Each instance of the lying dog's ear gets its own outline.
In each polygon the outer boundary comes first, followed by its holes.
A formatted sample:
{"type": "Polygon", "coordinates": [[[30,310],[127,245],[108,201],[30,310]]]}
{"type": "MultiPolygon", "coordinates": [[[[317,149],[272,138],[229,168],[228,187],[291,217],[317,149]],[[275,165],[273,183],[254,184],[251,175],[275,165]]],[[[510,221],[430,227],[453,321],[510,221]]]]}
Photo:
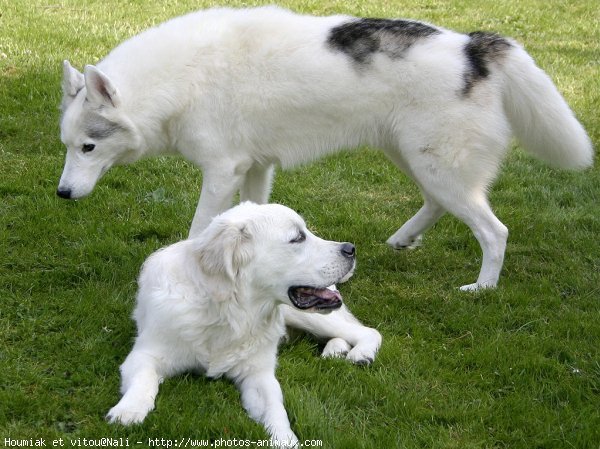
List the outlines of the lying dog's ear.
{"type": "Polygon", "coordinates": [[[75,98],[81,89],[85,86],[84,75],[70,65],[69,61],[65,60],[63,63],[63,73],[62,86],[63,96],[61,108],[62,107],[63,112],[75,98]]]}
{"type": "Polygon", "coordinates": [[[200,235],[196,249],[196,253],[202,270],[211,275],[221,275],[226,277],[233,281],[238,277],[240,271],[250,260],[253,256],[253,246],[252,237],[245,223],[235,223],[216,217],[209,227],[200,235]]]}
{"type": "Polygon", "coordinates": [[[120,104],[120,97],[117,89],[106,75],[94,66],[92,65],[87,65],[84,69],[84,76],[87,93],[87,99],[93,104],[116,107],[120,104]]]}

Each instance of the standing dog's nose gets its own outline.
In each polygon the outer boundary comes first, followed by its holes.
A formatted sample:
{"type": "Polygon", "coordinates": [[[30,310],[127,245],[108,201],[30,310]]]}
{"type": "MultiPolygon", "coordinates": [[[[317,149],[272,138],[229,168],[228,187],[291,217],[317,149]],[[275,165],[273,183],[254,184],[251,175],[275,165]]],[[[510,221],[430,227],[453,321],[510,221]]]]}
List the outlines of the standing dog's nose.
{"type": "Polygon", "coordinates": [[[343,243],[342,246],[341,251],[344,256],[349,258],[353,258],[355,255],[356,250],[354,245],[350,243],[343,243]]]}
{"type": "Polygon", "coordinates": [[[65,199],[70,199],[71,197],[71,189],[67,188],[66,189],[62,188],[59,187],[56,193],[57,193],[58,196],[65,199]]]}

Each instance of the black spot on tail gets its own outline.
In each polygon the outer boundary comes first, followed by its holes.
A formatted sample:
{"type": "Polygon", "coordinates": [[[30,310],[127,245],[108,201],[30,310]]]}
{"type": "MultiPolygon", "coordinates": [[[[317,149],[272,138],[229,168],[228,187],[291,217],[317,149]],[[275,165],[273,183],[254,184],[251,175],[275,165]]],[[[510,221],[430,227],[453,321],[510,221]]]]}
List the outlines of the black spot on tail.
{"type": "Polygon", "coordinates": [[[347,54],[353,61],[362,66],[369,64],[374,53],[381,52],[392,58],[401,58],[406,50],[416,42],[427,37],[441,33],[438,29],[420,22],[405,20],[377,19],[366,18],[351,21],[333,28],[330,33],[327,42],[328,46],[333,49],[347,54]]]}
{"type": "Polygon", "coordinates": [[[464,51],[467,61],[467,67],[464,75],[464,83],[463,94],[467,96],[475,84],[479,81],[488,77],[490,72],[489,63],[500,59],[512,45],[509,41],[497,34],[478,31],[469,34],[470,40],[464,47],[464,51]]]}

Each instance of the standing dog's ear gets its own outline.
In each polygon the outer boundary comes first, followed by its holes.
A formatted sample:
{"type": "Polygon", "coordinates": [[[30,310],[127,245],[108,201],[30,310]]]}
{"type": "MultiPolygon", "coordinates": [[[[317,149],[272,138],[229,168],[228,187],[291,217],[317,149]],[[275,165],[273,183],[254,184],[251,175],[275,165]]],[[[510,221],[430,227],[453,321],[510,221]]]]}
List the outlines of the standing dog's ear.
{"type": "Polygon", "coordinates": [[[93,65],[87,65],[84,69],[84,74],[87,98],[91,103],[102,106],[107,106],[118,107],[120,100],[119,94],[117,89],[107,76],[93,65]]]}
{"type": "Polygon", "coordinates": [[[240,271],[250,260],[253,256],[253,247],[252,236],[245,223],[233,222],[216,217],[206,230],[199,236],[196,251],[201,269],[208,274],[224,276],[233,282],[238,276],[240,271]]]}
{"type": "Polygon", "coordinates": [[[64,111],[72,102],[81,89],[85,86],[84,75],[70,65],[69,61],[65,60],[63,63],[63,73],[62,86],[63,96],[61,108],[64,111]]]}

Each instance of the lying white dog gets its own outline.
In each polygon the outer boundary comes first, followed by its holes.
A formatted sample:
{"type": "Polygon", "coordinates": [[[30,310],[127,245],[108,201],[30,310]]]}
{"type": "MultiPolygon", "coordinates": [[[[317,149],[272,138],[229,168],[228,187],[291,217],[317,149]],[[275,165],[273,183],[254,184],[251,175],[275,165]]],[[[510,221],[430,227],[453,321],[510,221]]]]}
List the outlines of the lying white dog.
{"type": "MultiPolygon", "coordinates": [[[[127,424],[140,423],[153,408],[160,382],[165,378],[190,370],[198,370],[210,377],[225,376],[234,381],[240,390],[243,404],[251,417],[264,425],[274,440],[294,445],[298,441],[291,429],[283,403],[282,393],[275,376],[277,346],[285,331],[281,304],[286,304],[304,314],[330,311],[342,307],[342,299],[339,293],[326,287],[350,278],[355,264],[355,247],[351,244],[322,240],[308,231],[301,217],[288,208],[278,205],[258,205],[246,202],[216,217],[198,237],[177,243],[156,252],[147,259],[141,271],[134,318],[137,324],[138,334],[133,349],[121,367],[123,398],[107,414],[109,421],[127,424]]],[[[358,323],[354,332],[361,334],[362,326],[358,323]]],[[[330,328],[333,333],[346,332],[330,328]]]]}
{"type": "Polygon", "coordinates": [[[486,193],[497,174],[513,132],[526,150],[557,167],[584,168],[592,164],[593,151],[589,138],[553,84],[516,42],[488,32],[461,34],[413,20],[361,19],[346,16],[316,17],[298,15],[276,7],[250,9],[214,9],[186,15],[139,34],[117,47],[96,66],[87,66],[82,74],[64,62],[62,139],[67,147],[66,162],[57,192],[63,198],[79,198],[89,194],[98,180],[111,166],[162,153],[178,153],[203,169],[203,189],[189,235],[200,233],[214,216],[231,206],[234,195],[240,189],[242,198],[262,204],[268,200],[273,163],[286,167],[306,162],[331,152],[364,144],[382,149],[391,160],[417,183],[425,200],[423,208],[387,240],[396,249],[417,245],[421,235],[447,211],[468,224],[484,251],[478,280],[462,287],[467,290],[496,286],[502,266],[508,231],[491,210],[486,193]]]}

